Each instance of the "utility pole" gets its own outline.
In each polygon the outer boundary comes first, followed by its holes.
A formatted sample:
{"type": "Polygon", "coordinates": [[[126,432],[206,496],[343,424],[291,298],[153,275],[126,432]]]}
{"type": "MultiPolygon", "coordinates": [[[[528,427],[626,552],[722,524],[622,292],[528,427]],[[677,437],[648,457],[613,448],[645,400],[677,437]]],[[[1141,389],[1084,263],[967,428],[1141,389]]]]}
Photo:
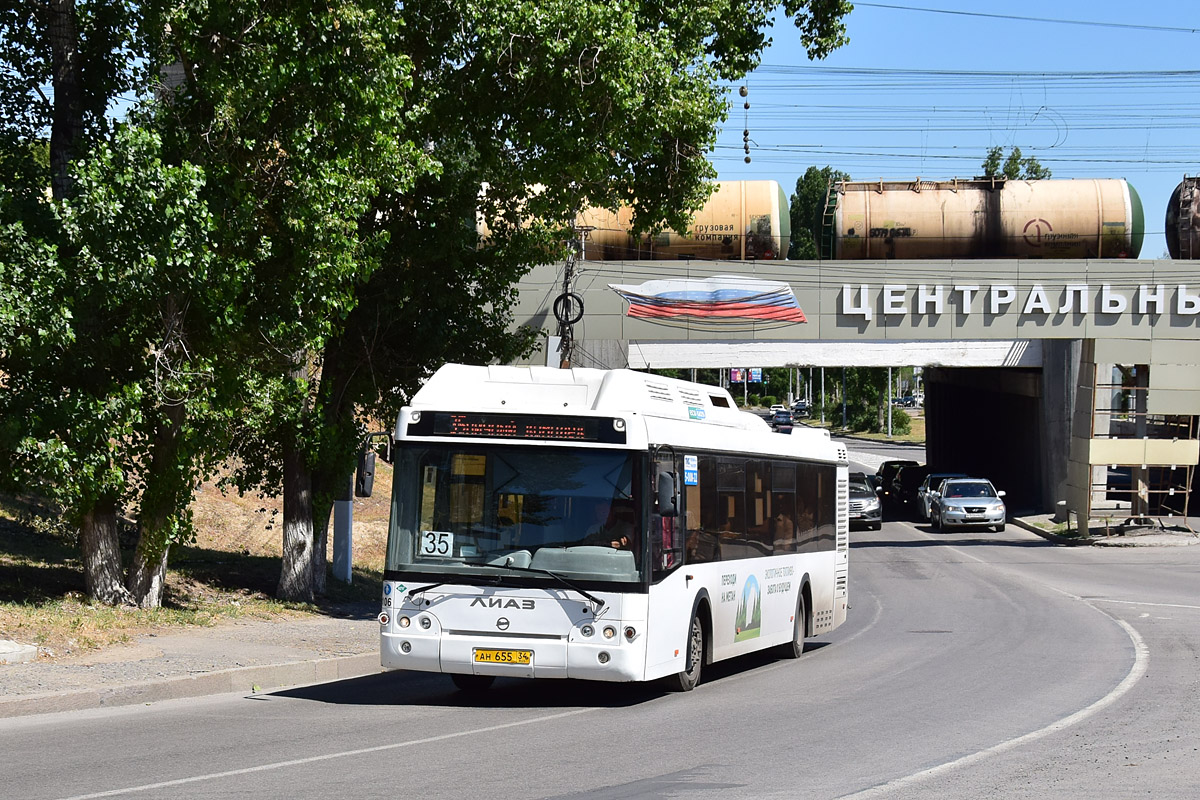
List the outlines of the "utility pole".
{"type": "Polygon", "coordinates": [[[842,367],[842,373],[841,402],[842,410],[842,429],[844,430],[848,427],[847,416],[847,396],[846,394],[847,388],[846,367],[842,367]]]}
{"type": "Polygon", "coordinates": [[[553,302],[553,312],[558,325],[560,361],[559,366],[562,370],[571,368],[575,344],[572,326],[582,318],[584,311],[584,304],[581,296],[571,290],[575,275],[576,260],[584,251],[584,240],[593,228],[589,226],[580,226],[575,228],[577,238],[571,242],[571,246],[564,264],[562,293],[553,302]]]}
{"type": "Polygon", "coordinates": [[[890,439],[893,434],[893,420],[892,415],[893,397],[892,367],[888,366],[888,386],[887,409],[887,435],[890,439]]]}

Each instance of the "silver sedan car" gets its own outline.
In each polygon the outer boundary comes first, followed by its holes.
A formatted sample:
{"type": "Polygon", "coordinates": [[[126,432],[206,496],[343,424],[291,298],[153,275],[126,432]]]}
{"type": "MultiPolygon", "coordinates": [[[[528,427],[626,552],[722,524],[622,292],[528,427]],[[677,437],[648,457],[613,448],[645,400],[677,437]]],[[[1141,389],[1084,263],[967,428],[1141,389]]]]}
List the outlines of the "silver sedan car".
{"type": "Polygon", "coordinates": [[[996,490],[990,480],[977,478],[956,478],[944,480],[937,491],[932,494],[929,515],[934,530],[942,530],[952,527],[993,527],[998,531],[1004,531],[1006,518],[1006,506],[1002,499],[1006,492],[996,490]]]}

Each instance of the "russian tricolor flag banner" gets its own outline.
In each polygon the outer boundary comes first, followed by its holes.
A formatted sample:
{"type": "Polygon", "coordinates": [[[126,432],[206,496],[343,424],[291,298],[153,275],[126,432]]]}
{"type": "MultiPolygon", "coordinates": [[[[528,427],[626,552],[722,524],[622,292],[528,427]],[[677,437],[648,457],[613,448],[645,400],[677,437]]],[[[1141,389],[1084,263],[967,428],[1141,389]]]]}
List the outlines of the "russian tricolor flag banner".
{"type": "Polygon", "coordinates": [[[679,321],[694,320],[720,324],[754,322],[807,323],[789,283],[736,276],[714,276],[706,279],[675,279],[653,280],[637,285],[608,285],[629,303],[628,317],[679,321]]]}

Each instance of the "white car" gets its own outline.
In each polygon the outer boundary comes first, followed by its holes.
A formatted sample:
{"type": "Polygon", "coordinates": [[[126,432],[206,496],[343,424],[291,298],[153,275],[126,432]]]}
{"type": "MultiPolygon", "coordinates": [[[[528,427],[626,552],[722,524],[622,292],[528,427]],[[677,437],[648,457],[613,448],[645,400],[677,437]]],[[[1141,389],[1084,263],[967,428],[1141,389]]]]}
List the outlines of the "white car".
{"type": "Polygon", "coordinates": [[[781,404],[772,404],[769,409],[772,414],[777,411],[782,411],[780,410],[786,411],[787,407],[781,404]]]}
{"type": "Polygon", "coordinates": [[[994,527],[997,532],[1005,530],[1006,506],[1002,499],[1006,493],[1002,491],[997,491],[989,480],[977,478],[945,479],[937,492],[932,493],[929,515],[934,530],[943,530],[950,527],[994,527]]]}

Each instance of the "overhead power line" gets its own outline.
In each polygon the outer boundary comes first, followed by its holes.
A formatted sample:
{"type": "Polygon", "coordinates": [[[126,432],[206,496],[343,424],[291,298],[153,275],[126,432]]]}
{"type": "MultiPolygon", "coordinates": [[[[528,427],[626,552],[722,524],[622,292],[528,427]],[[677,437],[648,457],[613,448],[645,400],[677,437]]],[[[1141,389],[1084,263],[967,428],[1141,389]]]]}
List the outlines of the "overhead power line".
{"type": "Polygon", "coordinates": [[[1119,23],[1084,20],[1073,20],[1035,17],[954,10],[859,2],[855,1],[855,7],[866,7],[961,16],[977,17],[1017,21],[1072,25],[1176,33],[1198,33],[1200,29],[1125,23],[1119,23]]]}

